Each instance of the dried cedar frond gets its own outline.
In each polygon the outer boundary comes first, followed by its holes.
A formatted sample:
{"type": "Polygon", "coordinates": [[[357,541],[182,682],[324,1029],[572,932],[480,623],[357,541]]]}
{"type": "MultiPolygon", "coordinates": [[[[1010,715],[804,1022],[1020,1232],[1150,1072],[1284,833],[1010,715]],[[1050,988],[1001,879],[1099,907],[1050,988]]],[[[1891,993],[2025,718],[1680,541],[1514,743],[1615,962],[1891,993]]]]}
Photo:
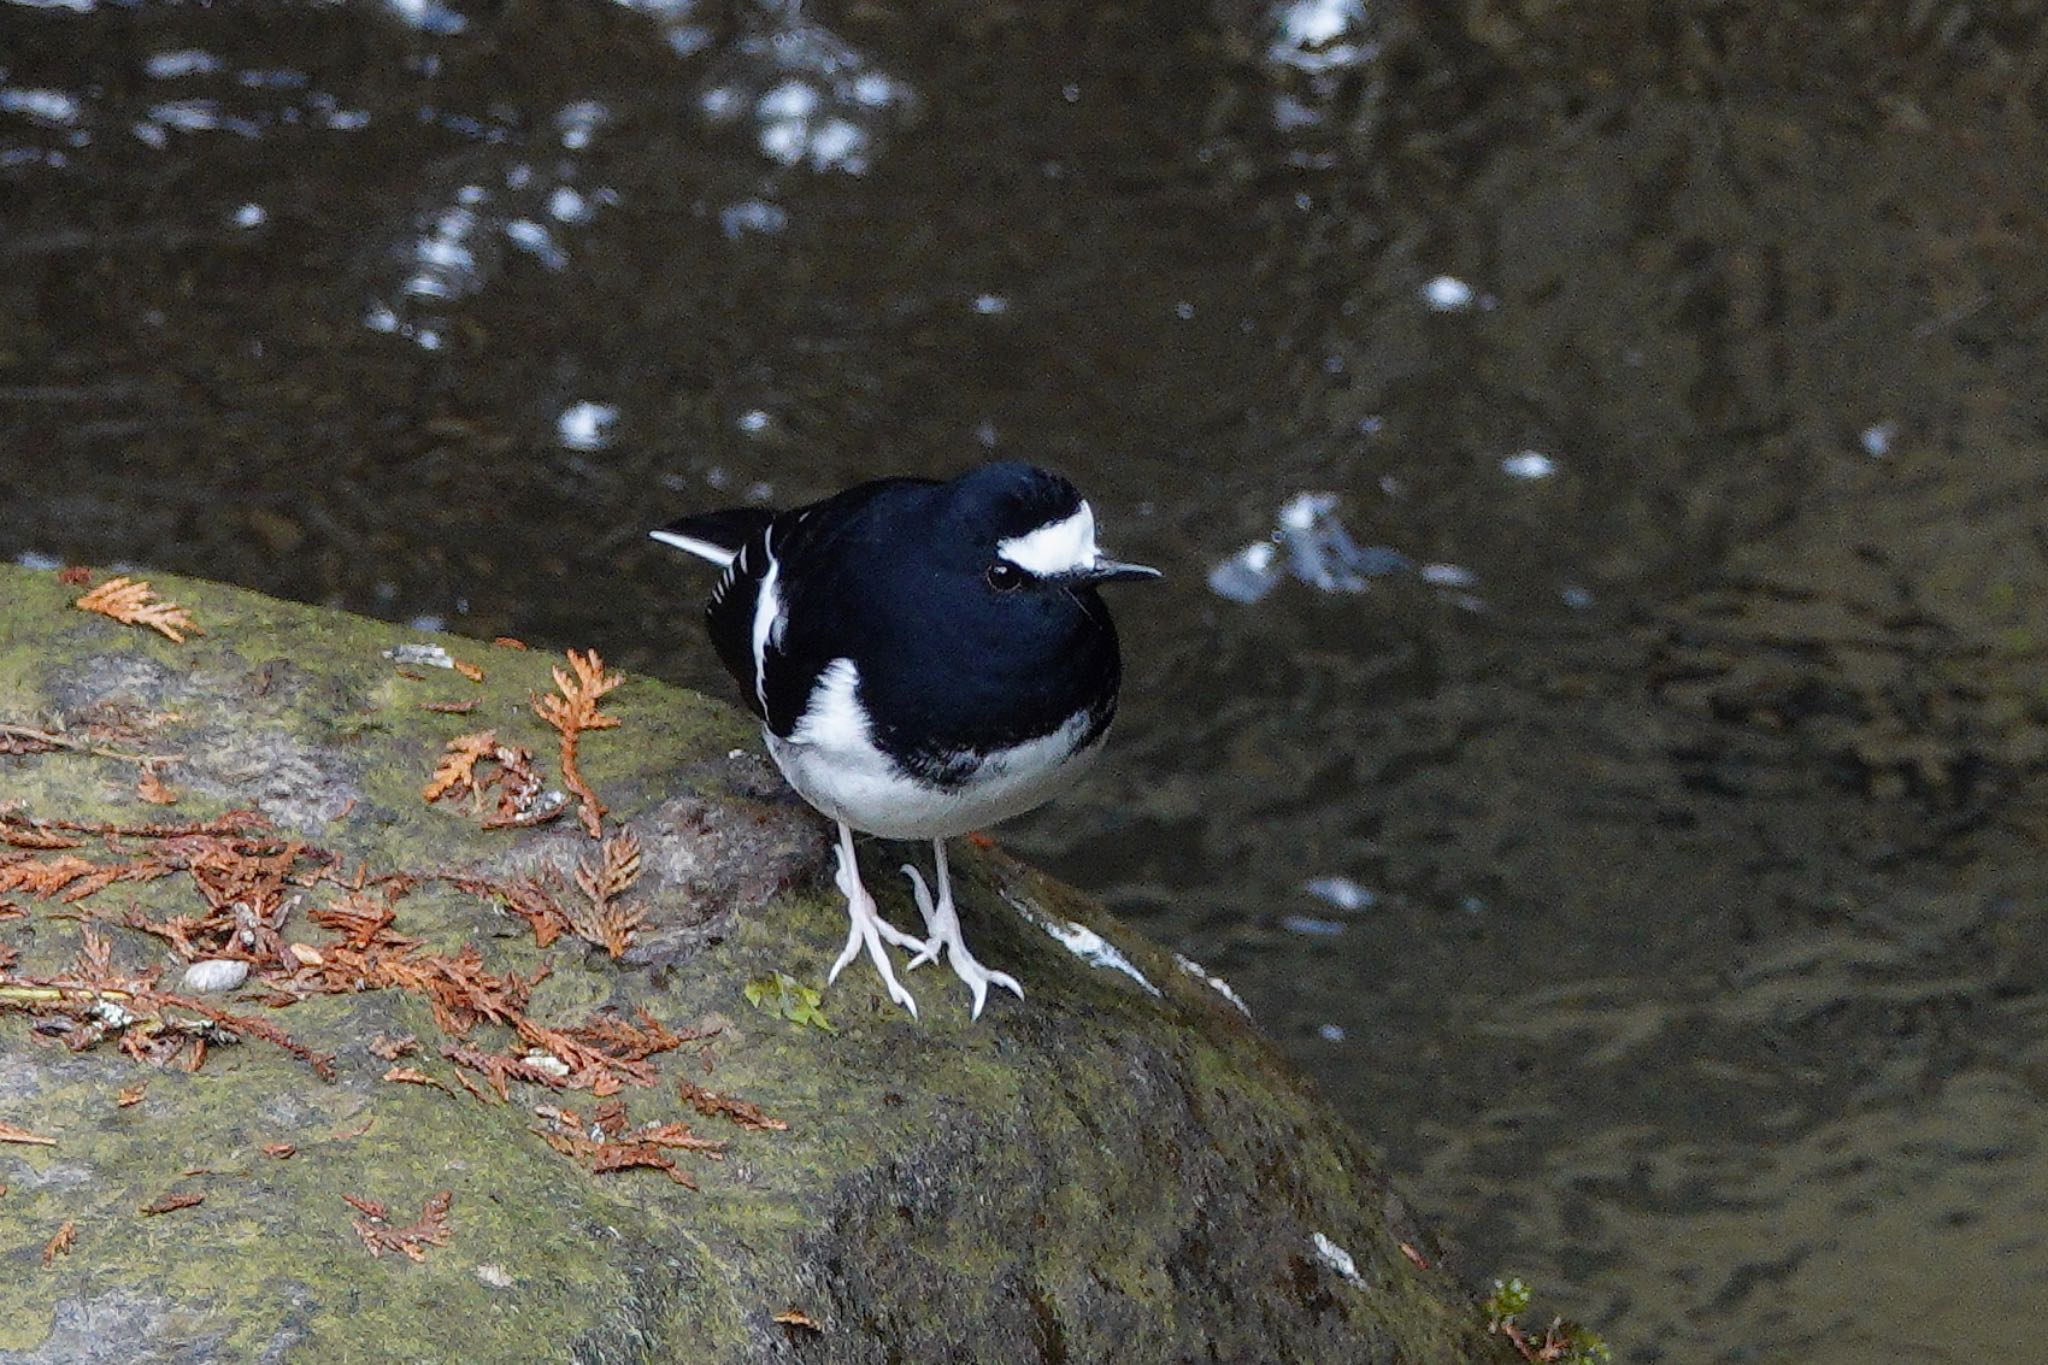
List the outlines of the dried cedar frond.
{"type": "Polygon", "coordinates": [[[608,1010],[593,1016],[587,1023],[564,1030],[570,1036],[599,1048],[622,1060],[637,1061],[658,1053],[666,1052],[709,1035],[717,1030],[691,1030],[678,1034],[669,1030],[643,1008],[636,1010],[636,1021],[629,1021],[608,1010]]]}
{"type": "Polygon", "coordinates": [[[38,1135],[27,1130],[7,1123],[0,1123],[0,1143],[49,1146],[54,1147],[58,1145],[55,1139],[38,1135]]]}
{"type": "Polygon", "coordinates": [[[490,1081],[502,1103],[509,1099],[508,1081],[515,1080],[557,1089],[567,1088],[567,1078],[554,1071],[523,1059],[490,1053],[466,1044],[446,1044],[440,1050],[444,1058],[476,1071],[490,1081]]]}
{"type": "Polygon", "coordinates": [[[164,1195],[151,1203],[141,1207],[138,1211],[142,1216],[151,1217],[198,1205],[204,1202],[205,1195],[201,1193],[179,1193],[164,1195]]]}
{"type": "Polygon", "coordinates": [[[117,1107],[126,1108],[138,1104],[145,1096],[148,1085],[146,1080],[133,1086],[124,1088],[118,1092],[116,1101],[117,1107]]]}
{"type": "Polygon", "coordinates": [[[381,1204],[344,1194],[343,1199],[365,1216],[352,1221],[354,1229],[374,1258],[393,1250],[416,1262],[424,1261],[427,1246],[446,1246],[453,1237],[447,1216],[452,1200],[452,1191],[443,1191],[426,1198],[420,1218],[407,1227],[397,1228],[389,1226],[387,1212],[381,1204]]]}
{"type": "Polygon", "coordinates": [[[0,843],[24,849],[57,850],[81,847],[83,840],[54,830],[35,827],[0,826],[0,843]]]}
{"type": "Polygon", "coordinates": [[[477,765],[493,756],[499,746],[494,729],[460,736],[446,742],[444,755],[422,792],[423,799],[430,804],[447,795],[480,794],[481,786],[475,771],[477,765]]]}
{"type": "Polygon", "coordinates": [[[417,1051],[419,1045],[417,1039],[409,1034],[394,1038],[380,1032],[373,1039],[368,1046],[371,1052],[383,1059],[394,1062],[417,1051]]]}
{"type": "Polygon", "coordinates": [[[454,1089],[443,1081],[415,1068],[402,1066],[393,1066],[381,1077],[385,1081],[417,1085],[439,1089],[451,1095],[455,1093],[454,1089]]]}
{"type": "Polygon", "coordinates": [[[154,764],[142,764],[140,768],[136,791],[138,798],[150,804],[169,806],[176,804],[180,798],[177,793],[163,782],[158,766],[154,764]]]}
{"type": "Polygon", "coordinates": [[[60,1256],[68,1256],[75,1243],[76,1235],[76,1222],[67,1220],[46,1243],[41,1254],[41,1261],[44,1266],[49,1266],[60,1256]]]}
{"type": "Polygon", "coordinates": [[[745,1128],[769,1131],[788,1131],[787,1122],[766,1114],[755,1104],[701,1088],[683,1077],[679,1083],[681,1098],[706,1117],[723,1116],[745,1128]]]}
{"type": "Polygon", "coordinates": [[[539,871],[509,880],[458,874],[438,874],[437,878],[460,890],[497,901],[502,908],[529,921],[538,947],[546,947],[570,928],[569,914],[556,893],[563,888],[559,871],[551,866],[543,866],[539,871]]]}
{"type": "Polygon", "coordinates": [[[604,841],[597,862],[579,859],[573,878],[587,901],[568,907],[569,926],[580,938],[606,949],[615,960],[623,955],[644,915],[639,909],[621,905],[617,899],[630,889],[640,876],[642,853],[637,837],[629,830],[604,841]]]}
{"type": "Polygon", "coordinates": [[[57,894],[79,879],[97,871],[97,865],[74,855],[65,855],[43,859],[28,858],[0,864],[0,891],[23,891],[38,898],[47,899],[57,894]]]}
{"type": "Polygon", "coordinates": [[[86,985],[96,987],[119,985],[122,980],[111,968],[111,942],[90,923],[81,924],[81,945],[71,973],[86,985]]]}
{"type": "Polygon", "coordinates": [[[315,924],[338,934],[348,946],[365,950],[373,945],[400,946],[416,946],[419,941],[394,934],[389,930],[397,917],[391,892],[387,889],[384,899],[376,899],[360,891],[349,891],[331,905],[310,910],[309,917],[315,924]]]}
{"type": "Polygon", "coordinates": [[[124,624],[144,626],[155,630],[174,642],[183,643],[188,634],[204,634],[185,608],[157,597],[147,581],[133,581],[123,575],[109,580],[76,599],[73,605],[79,609],[103,615],[124,624]]]}
{"type": "Polygon", "coordinates": [[[618,719],[597,709],[600,700],[623,683],[623,674],[605,674],[602,658],[594,650],[581,654],[572,649],[566,652],[570,671],[555,666],[551,671],[559,693],[532,697],[533,710],[560,734],[561,764],[564,784],[581,800],[580,817],[587,833],[594,839],[601,837],[605,808],[582,777],[577,761],[579,737],[585,731],[617,727],[618,719]]]}
{"type": "Polygon", "coordinates": [[[624,1132],[628,1124],[628,1114],[625,1102],[615,1098],[600,1102],[593,1112],[592,1121],[594,1126],[608,1138],[616,1139],[624,1132]]]}

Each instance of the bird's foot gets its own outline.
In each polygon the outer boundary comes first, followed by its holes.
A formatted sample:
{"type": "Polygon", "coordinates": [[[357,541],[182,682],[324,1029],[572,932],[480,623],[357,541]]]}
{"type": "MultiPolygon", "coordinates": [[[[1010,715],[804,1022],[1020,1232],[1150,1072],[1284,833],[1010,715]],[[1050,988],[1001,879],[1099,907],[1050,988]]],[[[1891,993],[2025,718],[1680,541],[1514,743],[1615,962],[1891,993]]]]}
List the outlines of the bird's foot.
{"type": "Polygon", "coordinates": [[[973,994],[972,1017],[978,1019],[992,984],[1009,990],[1021,999],[1023,995],[1020,983],[1009,974],[985,968],[968,950],[948,888],[934,901],[922,876],[914,866],[905,863],[902,869],[911,882],[914,897],[926,923],[927,937],[921,949],[906,966],[906,971],[937,959],[943,950],[954,971],[970,988],[973,994]]]}
{"type": "Polygon", "coordinates": [[[880,915],[876,904],[859,881],[857,872],[849,872],[848,865],[842,861],[835,875],[835,885],[847,897],[850,913],[856,900],[865,902],[876,933],[885,943],[917,953],[923,953],[928,947],[928,941],[898,929],[880,915]]]}
{"type": "Polygon", "coordinates": [[[842,952],[828,973],[828,986],[850,964],[864,945],[890,997],[916,1018],[918,1012],[915,1000],[896,978],[884,942],[922,952],[927,945],[926,941],[901,932],[881,918],[875,902],[858,879],[858,873],[843,859],[835,882],[847,899],[850,924],[848,939],[842,952]]]}

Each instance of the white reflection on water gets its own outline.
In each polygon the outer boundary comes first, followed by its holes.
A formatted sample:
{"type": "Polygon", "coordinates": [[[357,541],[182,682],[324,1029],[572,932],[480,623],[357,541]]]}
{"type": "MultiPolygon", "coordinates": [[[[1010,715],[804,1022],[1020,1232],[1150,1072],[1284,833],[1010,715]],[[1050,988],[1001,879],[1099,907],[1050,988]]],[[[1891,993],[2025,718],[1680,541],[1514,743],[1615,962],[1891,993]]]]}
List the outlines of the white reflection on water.
{"type": "Polygon", "coordinates": [[[0,88],[0,112],[20,115],[44,126],[71,126],[78,122],[81,110],[80,102],[73,96],[60,90],[36,88],[0,88]]]}
{"type": "Polygon", "coordinates": [[[1217,565],[1207,579],[1211,590],[1228,599],[1249,604],[1262,598],[1289,575],[1323,592],[1363,592],[1371,578],[1395,574],[1412,566],[1409,558],[1387,547],[1359,547],[1337,515],[1337,495],[1325,492],[1307,492],[1293,496],[1279,509],[1275,529],[1267,539],[1247,544],[1217,565]]]}
{"type": "Polygon", "coordinates": [[[144,63],[144,75],[152,80],[173,79],[193,75],[212,74],[222,69],[225,63],[218,57],[201,49],[179,49],[152,54],[144,63]]]}
{"type": "Polygon", "coordinates": [[[585,401],[574,404],[562,412],[557,419],[557,435],[559,443],[567,449],[579,451],[596,451],[611,445],[619,411],[614,405],[585,401]]]}
{"type": "MultiPolygon", "coordinates": [[[[1340,81],[1349,73],[1371,62],[1381,51],[1374,24],[1362,0],[1282,0],[1271,8],[1272,37],[1265,54],[1280,88],[1271,96],[1270,115],[1275,130],[1285,133],[1318,129],[1330,120],[1331,107],[1340,96],[1340,81]]],[[[1303,151],[1290,156],[1290,164],[1310,169],[1329,169],[1339,160],[1326,152],[1303,151]]]]}
{"type": "Polygon", "coordinates": [[[781,166],[859,175],[870,169],[885,133],[913,111],[916,100],[910,87],[877,67],[873,60],[821,25],[807,19],[796,0],[756,5],[747,15],[748,29],[734,42],[698,98],[700,113],[716,124],[751,117],[757,146],[764,155],[781,166]]]}
{"type": "Polygon", "coordinates": [[[1556,468],[1555,461],[1544,453],[1532,450],[1525,450],[1502,459],[1501,470],[1510,477],[1521,481],[1539,481],[1547,479],[1555,473],[1556,468]]]}
{"type": "Polygon", "coordinates": [[[385,0],[385,8],[402,22],[423,32],[439,35],[452,35],[462,33],[468,26],[467,20],[438,0],[385,0]]]}
{"type": "Polygon", "coordinates": [[[1378,47],[1365,39],[1366,11],[1362,0],[1292,0],[1277,7],[1275,14],[1277,33],[1268,50],[1269,59],[1310,73],[1357,65],[1375,55],[1378,47]]]}

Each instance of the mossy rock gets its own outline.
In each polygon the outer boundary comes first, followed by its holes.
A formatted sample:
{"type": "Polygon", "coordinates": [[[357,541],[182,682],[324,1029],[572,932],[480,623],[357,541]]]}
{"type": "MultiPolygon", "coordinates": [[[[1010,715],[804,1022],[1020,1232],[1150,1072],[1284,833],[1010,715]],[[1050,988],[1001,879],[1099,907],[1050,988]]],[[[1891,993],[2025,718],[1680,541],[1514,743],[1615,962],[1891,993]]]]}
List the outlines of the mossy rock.
{"type": "MultiPolygon", "coordinates": [[[[592,1174],[537,1138],[535,1106],[591,1107],[592,1095],[513,1082],[509,1105],[384,1078],[391,1062],[369,1050],[378,1033],[419,1037],[418,1069],[452,1081],[429,1003],[398,989],[324,995],[266,1010],[262,972],[216,1002],[336,1056],[333,1081],[262,1041],[212,1047],[198,1070],[155,1069],[123,1055],[115,1037],[74,1052],[36,1018],[0,1011],[0,1121],[56,1143],[0,1147],[0,1362],[117,1360],[1266,1361],[1452,1362],[1511,1358],[1413,1224],[1366,1153],[1209,981],[1066,888],[992,850],[961,843],[955,874],[976,952],[1026,982],[971,1022],[964,987],[940,970],[914,974],[920,1018],[891,1006],[863,963],[822,994],[830,1032],[749,1005],[746,985],[779,972],[818,988],[846,930],[827,872],[825,830],[760,761],[751,721],[721,704],[637,677],[605,701],[621,725],[582,738],[583,771],[646,854],[634,898],[646,918],[622,960],[569,936],[540,948],[525,923],[445,883],[424,883],[396,902],[396,929],[440,953],[476,944],[492,972],[550,970],[531,995],[532,1017],[566,1023],[606,1007],[716,1034],[655,1058],[660,1083],[622,1092],[635,1121],[684,1121],[727,1144],[722,1160],[678,1152],[696,1191],[648,1169],[592,1174]],[[400,1224],[445,1189],[451,1237],[415,1260],[368,1254],[343,1194],[386,1203],[400,1224]],[[683,1078],[754,1103],[789,1128],[760,1131],[694,1112],[677,1093],[683,1078]],[[1121,967],[1075,951],[1082,930],[1116,949],[1121,967]],[[148,1217],[140,1209],[177,1192],[205,1202],[148,1217]],[[64,1223],[76,1227],[69,1254],[42,1254],[64,1223]]],[[[347,870],[512,874],[590,854],[573,815],[543,829],[487,830],[458,802],[427,806],[420,790],[448,738],[490,726],[557,772],[554,736],[531,711],[555,660],[186,580],[156,579],[206,630],[182,644],[81,611],[57,575],[0,566],[0,722],[83,738],[105,751],[180,755],[162,771],[177,806],[142,805],[132,762],[80,751],[0,754],[0,811],[83,822],[199,822],[237,808],[261,810],[280,835],[334,852],[347,870]],[[435,642],[486,676],[395,665],[386,649],[435,642]],[[422,710],[427,701],[477,703],[466,715],[422,710]]],[[[160,940],[119,925],[131,908],[157,920],[204,910],[190,878],[113,885],[75,904],[17,893],[0,942],[19,956],[1,984],[67,971],[89,918],[107,924],[117,971],[183,971],[160,940]]],[[[866,875],[898,923],[916,918],[880,845],[866,875]]],[[[311,946],[328,938],[304,916],[326,893],[308,890],[282,937],[311,946]]],[[[470,1041],[503,1049],[506,1031],[485,1023],[470,1041]]]]}

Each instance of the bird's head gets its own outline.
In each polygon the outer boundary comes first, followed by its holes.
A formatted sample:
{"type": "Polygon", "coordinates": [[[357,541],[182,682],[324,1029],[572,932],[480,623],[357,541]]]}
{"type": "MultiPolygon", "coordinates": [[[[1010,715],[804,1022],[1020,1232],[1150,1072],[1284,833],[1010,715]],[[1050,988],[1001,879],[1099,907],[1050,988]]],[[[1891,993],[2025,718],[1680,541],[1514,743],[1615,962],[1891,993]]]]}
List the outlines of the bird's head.
{"type": "Polygon", "coordinates": [[[1159,570],[1108,558],[1096,543],[1094,512],[1071,483],[1059,475],[1023,463],[1007,462],[979,467],[946,485],[948,531],[957,539],[959,567],[976,571],[989,591],[1001,595],[1093,587],[1106,582],[1151,580],[1161,577],[1159,570]]]}

